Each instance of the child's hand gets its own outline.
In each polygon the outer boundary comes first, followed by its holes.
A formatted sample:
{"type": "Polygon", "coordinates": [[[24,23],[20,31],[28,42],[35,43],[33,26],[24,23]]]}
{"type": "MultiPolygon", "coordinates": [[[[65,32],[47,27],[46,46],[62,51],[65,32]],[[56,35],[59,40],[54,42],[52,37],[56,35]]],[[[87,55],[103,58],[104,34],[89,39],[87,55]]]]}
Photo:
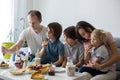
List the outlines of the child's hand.
{"type": "Polygon", "coordinates": [[[85,47],[85,52],[88,53],[90,52],[93,46],[91,44],[86,46],[85,47]]]}
{"type": "Polygon", "coordinates": [[[48,41],[46,40],[45,39],[42,43],[42,47],[46,47],[48,45],[48,41]]]}

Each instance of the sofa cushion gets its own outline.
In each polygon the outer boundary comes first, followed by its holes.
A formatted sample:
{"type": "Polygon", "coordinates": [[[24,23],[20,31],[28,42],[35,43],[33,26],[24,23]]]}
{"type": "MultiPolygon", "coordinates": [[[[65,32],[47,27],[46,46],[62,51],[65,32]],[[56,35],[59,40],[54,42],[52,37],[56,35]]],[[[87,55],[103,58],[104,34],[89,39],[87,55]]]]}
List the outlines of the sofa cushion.
{"type": "MultiPolygon", "coordinates": [[[[114,38],[119,52],[120,54],[120,38],[116,37],[114,38]]],[[[119,60],[116,64],[116,70],[119,71],[120,71],[120,62],[119,60]]]]}
{"type": "MultiPolygon", "coordinates": [[[[116,37],[114,38],[116,43],[116,44],[119,49],[120,47],[120,38],[116,37]]],[[[119,50],[120,52],[120,49],[119,50]]]]}
{"type": "Polygon", "coordinates": [[[120,80],[120,71],[116,71],[117,74],[116,79],[116,80],[120,80]]]}
{"type": "MultiPolygon", "coordinates": [[[[119,52],[120,54],[120,38],[116,38],[118,37],[114,38],[119,52]]],[[[119,60],[116,64],[116,70],[119,71],[120,71],[120,62],[119,60]]]]}
{"type": "Polygon", "coordinates": [[[116,70],[119,71],[120,71],[120,62],[119,60],[116,64],[116,70]]]}

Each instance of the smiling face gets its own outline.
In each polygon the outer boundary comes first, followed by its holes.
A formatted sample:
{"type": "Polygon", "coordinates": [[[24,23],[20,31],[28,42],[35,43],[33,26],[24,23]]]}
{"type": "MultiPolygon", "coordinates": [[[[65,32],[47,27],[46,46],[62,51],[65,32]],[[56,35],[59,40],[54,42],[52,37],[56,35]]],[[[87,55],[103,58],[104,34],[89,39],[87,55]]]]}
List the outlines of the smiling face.
{"type": "Polygon", "coordinates": [[[36,15],[30,16],[32,15],[28,15],[28,20],[29,24],[35,32],[39,30],[39,28],[41,21],[39,20],[38,19],[36,15]]]}
{"type": "Polygon", "coordinates": [[[78,32],[83,38],[87,39],[87,40],[91,38],[91,36],[90,38],[91,34],[87,32],[82,28],[81,27],[78,31],[78,32]]]}

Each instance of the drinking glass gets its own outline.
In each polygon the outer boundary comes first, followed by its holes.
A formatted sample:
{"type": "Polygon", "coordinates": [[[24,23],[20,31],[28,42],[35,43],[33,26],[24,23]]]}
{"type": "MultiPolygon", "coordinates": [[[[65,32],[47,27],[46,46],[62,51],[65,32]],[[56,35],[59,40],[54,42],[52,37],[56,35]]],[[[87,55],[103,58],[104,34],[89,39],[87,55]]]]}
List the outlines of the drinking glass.
{"type": "MultiPolygon", "coordinates": [[[[3,45],[2,46],[8,49],[16,43],[14,42],[5,42],[1,44],[3,45]]],[[[6,61],[9,61],[11,57],[11,54],[9,53],[5,53],[4,58],[6,61]]]]}

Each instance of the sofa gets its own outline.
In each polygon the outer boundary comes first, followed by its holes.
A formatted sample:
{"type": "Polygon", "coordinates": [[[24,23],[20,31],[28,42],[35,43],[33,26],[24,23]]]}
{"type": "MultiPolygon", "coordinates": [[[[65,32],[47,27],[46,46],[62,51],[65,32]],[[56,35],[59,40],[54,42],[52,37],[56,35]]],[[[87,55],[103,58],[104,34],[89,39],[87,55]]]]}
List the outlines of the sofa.
{"type": "MultiPolygon", "coordinates": [[[[120,80],[120,62],[119,60],[116,64],[116,66],[117,78],[116,80],[120,80]]],[[[120,38],[116,37],[118,38],[114,38],[119,52],[120,54],[120,38]]]]}

